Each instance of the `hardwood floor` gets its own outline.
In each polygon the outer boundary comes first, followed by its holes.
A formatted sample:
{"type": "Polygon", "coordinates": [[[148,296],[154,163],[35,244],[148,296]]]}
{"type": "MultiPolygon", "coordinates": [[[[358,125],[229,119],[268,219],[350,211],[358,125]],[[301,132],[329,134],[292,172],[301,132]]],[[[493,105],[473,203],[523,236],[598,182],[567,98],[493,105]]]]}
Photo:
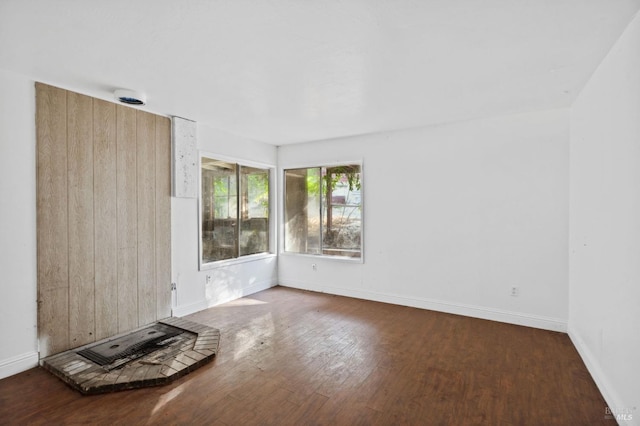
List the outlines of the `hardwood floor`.
{"type": "Polygon", "coordinates": [[[450,425],[581,425],[616,424],[604,418],[606,404],[566,334],[559,333],[423,310],[284,288],[277,287],[185,317],[222,331],[219,355],[213,362],[167,386],[134,390],[95,396],[82,396],[42,369],[33,369],[0,381],[0,424],[105,424],[249,425],[254,424],[297,425],[450,425]]]}

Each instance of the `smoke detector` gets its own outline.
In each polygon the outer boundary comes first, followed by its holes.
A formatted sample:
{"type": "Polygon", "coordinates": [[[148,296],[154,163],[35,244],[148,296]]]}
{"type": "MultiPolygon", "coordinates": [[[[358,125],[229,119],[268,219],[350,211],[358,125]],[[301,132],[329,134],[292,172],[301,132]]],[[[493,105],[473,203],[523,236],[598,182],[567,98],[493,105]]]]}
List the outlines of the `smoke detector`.
{"type": "Polygon", "coordinates": [[[133,105],[146,105],[146,97],[143,93],[136,91],[125,89],[118,89],[114,91],[114,95],[117,100],[123,103],[133,105]]]}

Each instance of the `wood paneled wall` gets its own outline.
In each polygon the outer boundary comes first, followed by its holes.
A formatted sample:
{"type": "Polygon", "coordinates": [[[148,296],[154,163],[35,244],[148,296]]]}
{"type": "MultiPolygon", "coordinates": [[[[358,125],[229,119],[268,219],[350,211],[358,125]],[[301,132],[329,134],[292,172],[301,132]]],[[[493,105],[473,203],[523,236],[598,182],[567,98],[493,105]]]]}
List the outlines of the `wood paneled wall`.
{"type": "Polygon", "coordinates": [[[37,162],[38,322],[41,358],[46,356],[134,329],[171,315],[170,259],[171,124],[167,118],[42,84],[36,83],[37,162]]]}

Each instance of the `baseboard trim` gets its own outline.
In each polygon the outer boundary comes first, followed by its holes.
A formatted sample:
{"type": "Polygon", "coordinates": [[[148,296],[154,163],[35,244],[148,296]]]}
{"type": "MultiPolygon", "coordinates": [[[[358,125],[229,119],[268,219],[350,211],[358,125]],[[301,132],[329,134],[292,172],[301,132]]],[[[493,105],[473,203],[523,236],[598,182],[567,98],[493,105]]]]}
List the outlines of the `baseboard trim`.
{"type": "MultiPolygon", "coordinates": [[[[613,408],[613,416],[616,417],[616,410],[621,414],[625,414],[624,410],[631,409],[632,405],[624,402],[614,390],[614,387],[610,384],[597,359],[576,330],[569,325],[567,333],[599,390],[605,400],[609,409],[613,408]]],[[[628,419],[623,415],[615,419],[619,425],[639,425],[638,419],[628,419]]],[[[603,407],[603,417],[605,414],[605,407],[603,407]]],[[[638,415],[638,412],[632,414],[638,415]]]]}
{"type": "Polygon", "coordinates": [[[180,305],[172,308],[172,317],[181,317],[206,309],[209,307],[206,300],[201,300],[196,302],[184,305],[180,305]]]}
{"type": "Polygon", "coordinates": [[[461,304],[433,299],[409,297],[386,293],[376,292],[365,290],[349,289],[332,286],[324,286],[318,287],[294,280],[281,280],[280,285],[289,287],[350,297],[424,309],[495,321],[554,331],[567,332],[567,324],[566,320],[498,309],[479,306],[461,304]]]}
{"type": "Polygon", "coordinates": [[[0,361],[0,379],[2,379],[19,373],[38,366],[39,358],[38,352],[34,351],[33,352],[29,352],[0,361]]]}
{"type": "Polygon", "coordinates": [[[239,289],[231,295],[224,298],[208,300],[202,300],[189,304],[176,307],[172,309],[172,316],[177,317],[181,317],[218,305],[225,303],[268,289],[277,285],[277,281],[273,280],[269,280],[257,283],[250,286],[239,289]]]}

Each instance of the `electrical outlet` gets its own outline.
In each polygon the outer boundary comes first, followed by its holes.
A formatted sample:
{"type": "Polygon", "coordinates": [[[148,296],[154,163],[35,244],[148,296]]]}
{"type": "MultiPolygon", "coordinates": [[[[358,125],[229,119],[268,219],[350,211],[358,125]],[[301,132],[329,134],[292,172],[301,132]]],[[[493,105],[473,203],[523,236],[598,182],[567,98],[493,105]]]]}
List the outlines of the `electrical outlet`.
{"type": "Polygon", "coordinates": [[[510,295],[514,297],[517,297],[519,294],[519,288],[516,286],[512,286],[511,289],[510,295]]]}
{"type": "Polygon", "coordinates": [[[210,275],[206,275],[206,284],[210,284],[212,280],[212,276],[210,275]]]}
{"type": "Polygon", "coordinates": [[[313,271],[317,271],[317,266],[315,263],[311,265],[313,271]]]}

